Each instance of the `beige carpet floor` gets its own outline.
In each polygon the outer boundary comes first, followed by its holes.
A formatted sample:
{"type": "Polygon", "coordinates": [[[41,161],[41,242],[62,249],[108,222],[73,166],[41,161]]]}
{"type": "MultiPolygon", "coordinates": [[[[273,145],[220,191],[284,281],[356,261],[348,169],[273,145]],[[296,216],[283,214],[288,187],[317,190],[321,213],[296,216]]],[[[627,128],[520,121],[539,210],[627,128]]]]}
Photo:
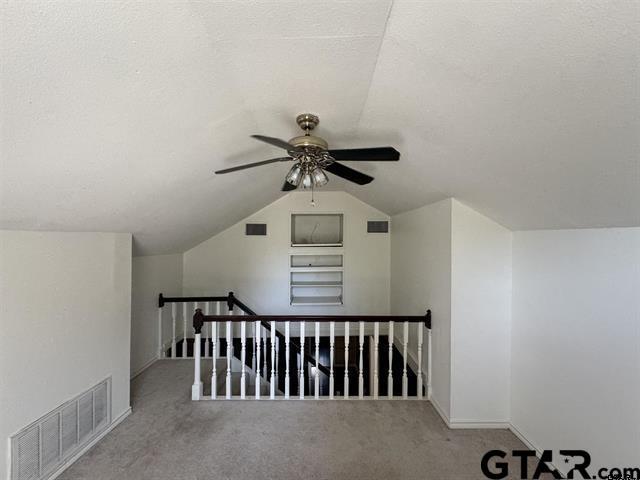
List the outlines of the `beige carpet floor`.
{"type": "MultiPolygon", "coordinates": [[[[512,450],[526,447],[510,432],[505,430],[449,430],[429,402],[409,401],[211,401],[191,402],[190,397],[192,361],[158,361],[132,382],[132,414],[58,478],[64,480],[151,479],[155,480],[264,479],[395,479],[443,480],[484,479],[479,465],[483,454],[491,449],[512,450]]],[[[519,468],[513,461],[510,478],[519,478],[519,468]]]]}

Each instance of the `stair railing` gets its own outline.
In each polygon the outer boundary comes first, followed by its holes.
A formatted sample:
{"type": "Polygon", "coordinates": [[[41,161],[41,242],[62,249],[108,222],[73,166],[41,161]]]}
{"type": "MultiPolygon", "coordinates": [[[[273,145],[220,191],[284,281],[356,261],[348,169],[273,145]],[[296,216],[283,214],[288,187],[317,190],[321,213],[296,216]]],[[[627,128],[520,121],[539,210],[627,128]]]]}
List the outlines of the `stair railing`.
{"type": "MultiPolygon", "coordinates": [[[[211,331],[216,331],[219,324],[226,323],[227,349],[232,341],[233,323],[240,323],[242,371],[240,377],[240,396],[233,396],[230,356],[228,351],[224,399],[261,399],[260,372],[256,370],[255,395],[248,395],[246,389],[247,378],[245,365],[247,336],[247,322],[254,324],[254,332],[260,332],[260,327],[265,326],[269,328],[271,362],[269,399],[276,399],[276,383],[277,361],[276,351],[279,325],[284,330],[285,356],[284,381],[284,399],[292,399],[291,388],[290,350],[292,346],[291,335],[292,326],[297,326],[300,340],[299,353],[303,364],[309,358],[305,352],[308,325],[314,327],[315,358],[309,360],[317,368],[313,371],[314,391],[313,399],[324,397],[319,390],[319,347],[322,330],[326,333],[328,324],[330,360],[328,369],[329,385],[328,399],[335,399],[335,364],[336,326],[343,326],[344,364],[343,399],[423,399],[424,374],[423,367],[423,331],[427,328],[427,353],[426,398],[431,399],[431,313],[429,309],[425,316],[315,316],[257,315],[253,312],[252,319],[248,321],[241,308],[242,315],[234,315],[231,309],[228,315],[208,315],[197,308],[193,317],[194,337],[194,382],[192,386],[192,400],[204,399],[204,384],[201,373],[201,338],[203,327],[211,324],[211,331]],[[358,361],[357,365],[358,395],[351,396],[349,391],[349,370],[348,366],[350,333],[350,327],[354,322],[358,327],[358,361]],[[394,330],[396,324],[401,325],[400,345],[402,350],[402,393],[399,398],[394,396],[393,360],[395,335],[394,330]],[[410,325],[414,326],[417,346],[415,362],[417,366],[415,396],[409,396],[408,372],[410,325]],[[372,392],[365,397],[364,378],[364,362],[365,336],[370,337],[372,332],[373,347],[372,392]],[[379,349],[381,325],[387,327],[387,338],[388,360],[379,349]],[[387,376],[382,372],[379,364],[381,358],[386,358],[387,376]],[[380,388],[386,384],[386,396],[380,388]]],[[[302,364],[299,373],[299,399],[305,400],[305,369],[302,364]]],[[[218,399],[216,366],[214,361],[211,379],[211,399],[218,399]]],[[[258,346],[257,359],[259,366],[261,353],[259,338],[254,337],[253,344],[258,346]]],[[[269,373],[265,367],[264,372],[265,380],[269,373]]]]}
{"type": "MultiPolygon", "coordinates": [[[[213,312],[217,315],[233,315],[236,306],[241,316],[256,316],[255,312],[236,297],[232,291],[225,296],[175,297],[166,297],[161,293],[158,297],[158,358],[169,359],[193,359],[198,347],[202,358],[213,358],[212,369],[213,375],[217,375],[217,359],[226,355],[227,361],[227,370],[230,378],[232,366],[232,357],[237,356],[244,366],[247,358],[246,345],[244,354],[236,352],[233,345],[234,335],[231,323],[227,324],[226,335],[226,354],[222,355],[221,348],[222,329],[214,323],[207,323],[200,342],[204,341],[204,349],[194,338],[188,335],[193,331],[188,328],[188,316],[198,308],[206,314],[213,312]],[[170,313],[171,317],[170,335],[166,340],[163,328],[165,307],[171,305],[170,313]]],[[[264,322],[250,322],[252,344],[251,367],[257,379],[256,392],[259,397],[260,371],[266,372],[269,364],[275,368],[277,380],[279,348],[284,342],[284,335],[278,331],[272,332],[270,323],[264,322]],[[275,365],[269,363],[266,350],[270,336],[274,338],[270,340],[276,351],[275,365]],[[264,360],[261,366],[258,355],[264,360]]],[[[318,358],[305,351],[298,342],[290,339],[289,350],[300,355],[299,372],[313,366],[318,371],[328,376],[330,370],[319,362],[318,358]]],[[[247,378],[246,365],[242,370],[247,378]]],[[[218,388],[213,381],[213,389],[218,388]]],[[[305,387],[298,384],[298,389],[305,387]]],[[[273,384],[271,389],[278,389],[273,384]]],[[[226,389],[230,393],[230,387],[226,389]]]]}

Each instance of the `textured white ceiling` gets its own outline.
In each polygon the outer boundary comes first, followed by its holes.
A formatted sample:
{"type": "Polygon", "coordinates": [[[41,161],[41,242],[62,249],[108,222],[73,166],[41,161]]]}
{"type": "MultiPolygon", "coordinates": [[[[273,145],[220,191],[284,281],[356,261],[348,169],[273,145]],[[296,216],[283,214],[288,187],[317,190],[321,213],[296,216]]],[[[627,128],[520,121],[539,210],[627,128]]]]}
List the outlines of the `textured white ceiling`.
{"type": "Polygon", "coordinates": [[[331,188],[344,189],[387,213],[395,213],[453,195],[511,229],[640,225],[640,2],[603,2],[349,1],[226,1],[212,2],[24,2],[1,4],[1,227],[10,229],[133,231],[137,254],[183,251],[279,197],[286,163],[220,176],[211,175],[215,169],[281,155],[280,151],[247,138],[252,132],[288,138],[298,133],[292,118],[306,110],[321,116],[319,133],[336,148],[393,144],[404,154],[398,164],[349,164],[377,177],[372,184],[360,188],[332,178],[331,188]]]}

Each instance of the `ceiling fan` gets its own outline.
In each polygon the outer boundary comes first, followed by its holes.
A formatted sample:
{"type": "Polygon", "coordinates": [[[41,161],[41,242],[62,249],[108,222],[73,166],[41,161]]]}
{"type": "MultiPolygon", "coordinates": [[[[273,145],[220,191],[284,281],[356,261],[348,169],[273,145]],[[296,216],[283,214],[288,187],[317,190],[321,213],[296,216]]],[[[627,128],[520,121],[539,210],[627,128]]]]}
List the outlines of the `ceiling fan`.
{"type": "Polygon", "coordinates": [[[251,135],[255,139],[283,149],[287,151],[288,156],[261,161],[220,170],[214,173],[223,174],[277,162],[291,161],[295,162],[286,176],[282,191],[295,190],[300,184],[304,188],[320,187],[327,184],[329,180],[325,171],[360,185],[369,184],[374,178],[337,162],[340,161],[399,161],[400,153],[392,147],[363,148],[355,149],[328,149],[328,143],[323,139],[310,133],[319,123],[319,118],[315,115],[307,113],[296,116],[296,122],[305,133],[286,141],[276,138],[259,135],[251,135]]]}

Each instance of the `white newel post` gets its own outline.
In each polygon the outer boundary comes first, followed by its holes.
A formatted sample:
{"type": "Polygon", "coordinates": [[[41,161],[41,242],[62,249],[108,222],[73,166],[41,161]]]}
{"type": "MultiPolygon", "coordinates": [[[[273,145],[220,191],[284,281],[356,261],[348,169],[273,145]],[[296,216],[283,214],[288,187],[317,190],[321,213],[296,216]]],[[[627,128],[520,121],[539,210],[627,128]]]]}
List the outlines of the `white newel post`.
{"type": "Polygon", "coordinates": [[[374,364],[373,387],[373,395],[374,399],[378,399],[379,393],[379,374],[378,370],[379,364],[379,322],[375,322],[374,327],[374,364]]]}
{"type": "Polygon", "coordinates": [[[319,400],[319,386],[320,386],[319,382],[320,378],[319,365],[319,354],[320,332],[320,323],[315,321],[315,358],[316,362],[315,366],[314,385],[314,398],[319,400]]]}
{"type": "Polygon", "coordinates": [[[286,320],[285,325],[285,400],[290,398],[290,337],[290,322],[286,320]]]}
{"type": "MultiPolygon", "coordinates": [[[[232,340],[233,342],[232,321],[226,321],[226,353],[227,367],[226,374],[225,395],[227,399],[232,399],[232,377],[231,373],[232,357],[232,340]]],[[[229,308],[228,315],[233,315],[233,310],[229,308]]]]}
{"type": "Polygon", "coordinates": [[[329,398],[334,400],[334,359],[335,337],[335,322],[331,320],[330,325],[330,366],[329,389],[329,398]]]}
{"type": "MultiPolygon", "coordinates": [[[[259,369],[255,371],[255,397],[258,401],[260,399],[261,389],[260,366],[261,362],[261,357],[260,326],[260,321],[254,321],[254,330],[257,336],[258,337],[254,337],[254,343],[256,343],[256,363],[259,369]]],[[[266,370],[263,370],[263,374],[264,374],[266,378],[266,370]]],[[[266,350],[265,352],[265,359],[266,357],[266,350]]]]}
{"type": "Polygon", "coordinates": [[[392,368],[393,350],[394,328],[394,322],[390,320],[389,324],[388,341],[389,348],[388,349],[388,362],[389,366],[388,371],[388,382],[387,395],[389,399],[393,398],[393,381],[392,368]]]}
{"type": "Polygon", "coordinates": [[[158,349],[157,356],[159,359],[164,358],[162,342],[162,316],[163,308],[159,306],[158,311],[158,349]]]}
{"type": "Polygon", "coordinates": [[[203,383],[201,377],[201,347],[200,343],[201,339],[201,329],[202,325],[195,328],[194,343],[194,382],[192,388],[192,400],[200,400],[203,394],[203,383]]]}
{"type": "Polygon", "coordinates": [[[276,340],[276,324],[275,320],[270,322],[271,326],[271,365],[270,388],[270,399],[275,399],[275,358],[276,348],[275,344],[276,340]]]}
{"type": "Polygon", "coordinates": [[[422,400],[423,394],[423,374],[422,370],[423,344],[423,335],[424,325],[421,323],[417,323],[417,338],[418,360],[417,383],[417,397],[422,400]]]}
{"type": "Polygon", "coordinates": [[[306,363],[304,355],[305,335],[305,322],[301,320],[300,325],[300,366],[299,373],[300,371],[299,388],[299,398],[304,400],[304,393],[305,381],[304,372],[306,363]]]}
{"type": "Polygon", "coordinates": [[[347,399],[349,398],[349,378],[348,374],[349,354],[349,322],[345,322],[344,329],[344,345],[345,343],[344,358],[345,371],[344,378],[344,398],[347,399]]]}
{"type": "Polygon", "coordinates": [[[432,331],[430,327],[427,332],[428,332],[427,341],[427,350],[428,348],[427,357],[428,364],[427,367],[427,399],[431,401],[432,391],[432,331]]]}
{"type": "Polygon", "coordinates": [[[172,331],[171,354],[171,358],[177,358],[176,349],[176,328],[177,308],[177,304],[172,302],[171,316],[172,314],[172,331]]]}
{"type": "Polygon", "coordinates": [[[405,400],[408,396],[408,387],[407,364],[407,350],[409,331],[409,322],[405,321],[403,327],[403,339],[402,343],[403,353],[403,366],[402,389],[402,395],[405,400]]]}
{"type": "Polygon", "coordinates": [[[359,373],[358,382],[359,388],[358,393],[359,399],[364,399],[364,388],[363,365],[363,358],[364,336],[364,323],[362,320],[359,324],[359,373]]]}
{"type": "Polygon", "coordinates": [[[246,321],[242,321],[241,324],[241,386],[240,393],[241,399],[246,399],[246,321]]]}

